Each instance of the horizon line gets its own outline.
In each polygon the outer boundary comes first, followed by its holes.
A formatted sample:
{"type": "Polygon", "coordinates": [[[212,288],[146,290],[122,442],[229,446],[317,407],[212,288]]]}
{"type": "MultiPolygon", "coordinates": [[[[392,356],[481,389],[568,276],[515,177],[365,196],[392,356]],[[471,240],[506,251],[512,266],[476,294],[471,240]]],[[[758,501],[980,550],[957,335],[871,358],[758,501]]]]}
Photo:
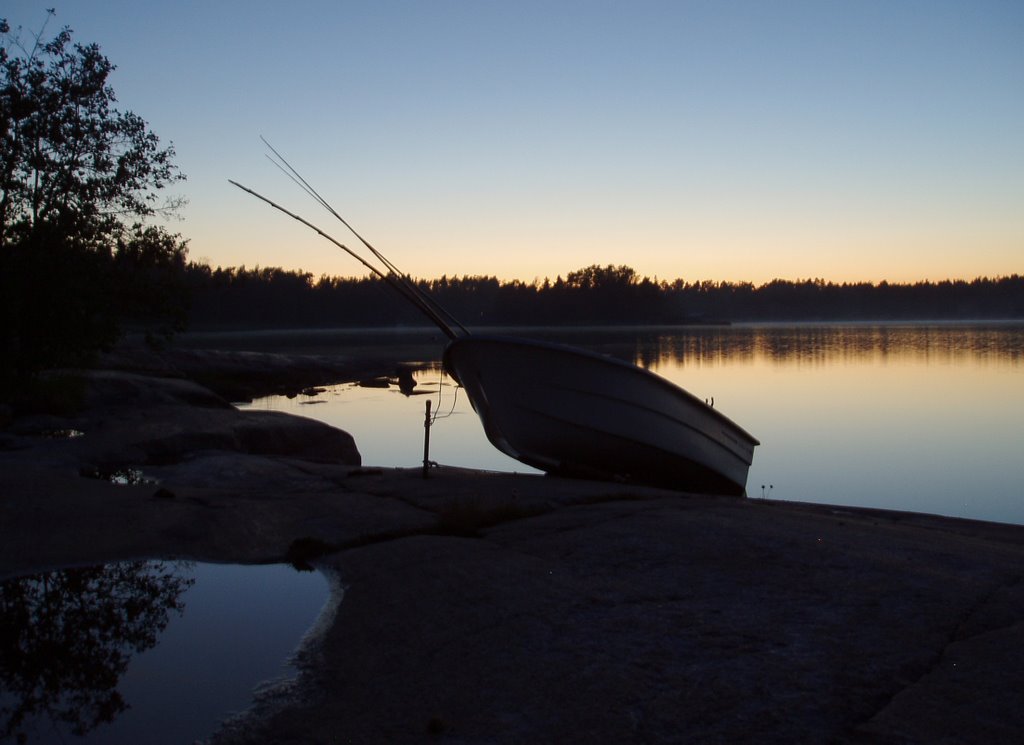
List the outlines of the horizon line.
{"type": "MultiPolygon", "coordinates": [[[[962,276],[937,279],[925,277],[913,280],[867,279],[850,279],[840,280],[809,276],[793,278],[776,277],[758,282],[746,279],[687,279],[683,277],[666,278],[636,274],[638,282],[666,283],[671,284],[677,281],[682,281],[690,285],[708,283],[715,284],[765,286],[777,282],[797,284],[854,285],[911,285],[990,281],[1012,280],[1024,277],[1024,271],[993,275],[981,274],[968,278],[962,276]]],[[[611,267],[615,268],[624,267],[631,269],[627,264],[592,264],[557,275],[553,278],[536,276],[528,280],[517,277],[507,278],[492,274],[444,274],[434,277],[422,277],[407,275],[414,281],[434,282],[442,279],[455,280],[478,279],[496,280],[502,284],[518,283],[528,285],[542,285],[547,282],[553,285],[560,279],[564,282],[570,274],[595,266],[602,268],[611,267]]],[[[289,268],[279,265],[264,265],[256,264],[250,267],[244,264],[224,266],[220,265],[214,266],[204,257],[194,260],[188,260],[188,265],[209,267],[211,271],[243,270],[247,271],[274,270],[300,275],[306,275],[315,280],[324,278],[349,280],[370,279],[371,274],[338,274],[318,273],[300,268],[289,268]]]]}

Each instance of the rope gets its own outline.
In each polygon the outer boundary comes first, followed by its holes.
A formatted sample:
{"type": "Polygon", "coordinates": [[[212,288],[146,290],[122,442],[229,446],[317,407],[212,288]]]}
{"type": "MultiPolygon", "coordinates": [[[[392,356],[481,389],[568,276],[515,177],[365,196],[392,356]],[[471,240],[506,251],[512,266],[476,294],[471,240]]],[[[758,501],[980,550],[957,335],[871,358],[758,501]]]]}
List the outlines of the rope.
{"type": "Polygon", "coordinates": [[[431,424],[435,422],[439,419],[445,419],[453,415],[457,404],[458,392],[461,386],[456,386],[451,407],[446,415],[439,415],[441,407],[443,382],[445,375],[443,368],[440,376],[438,386],[438,403],[431,424]]]}

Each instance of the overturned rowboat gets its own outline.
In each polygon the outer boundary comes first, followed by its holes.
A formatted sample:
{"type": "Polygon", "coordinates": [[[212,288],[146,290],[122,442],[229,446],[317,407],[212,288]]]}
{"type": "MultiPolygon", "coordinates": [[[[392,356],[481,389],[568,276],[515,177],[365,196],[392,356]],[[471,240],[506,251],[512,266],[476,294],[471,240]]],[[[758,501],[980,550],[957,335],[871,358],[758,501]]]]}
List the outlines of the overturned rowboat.
{"type": "Polygon", "coordinates": [[[444,352],[444,368],[465,390],[490,442],[499,450],[520,461],[550,474],[652,485],[694,492],[743,495],[757,440],[722,414],[676,385],[638,366],[569,346],[511,337],[472,334],[363,238],[271,147],[277,164],[311,196],[342,222],[383,266],[383,270],[303,218],[237,182],[230,182],[327,238],[386,281],[444,332],[450,341],[444,352]]]}

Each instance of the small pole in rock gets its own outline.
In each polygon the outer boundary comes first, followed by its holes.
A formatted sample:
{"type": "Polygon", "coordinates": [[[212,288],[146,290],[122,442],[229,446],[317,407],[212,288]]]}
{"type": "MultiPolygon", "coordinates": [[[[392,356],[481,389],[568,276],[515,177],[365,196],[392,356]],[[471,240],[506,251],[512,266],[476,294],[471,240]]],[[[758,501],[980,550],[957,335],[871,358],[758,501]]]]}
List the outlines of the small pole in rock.
{"type": "Polygon", "coordinates": [[[431,413],[431,399],[426,399],[424,427],[425,431],[424,440],[423,467],[422,475],[424,479],[428,478],[429,472],[429,444],[431,420],[430,411],[431,413]]]}

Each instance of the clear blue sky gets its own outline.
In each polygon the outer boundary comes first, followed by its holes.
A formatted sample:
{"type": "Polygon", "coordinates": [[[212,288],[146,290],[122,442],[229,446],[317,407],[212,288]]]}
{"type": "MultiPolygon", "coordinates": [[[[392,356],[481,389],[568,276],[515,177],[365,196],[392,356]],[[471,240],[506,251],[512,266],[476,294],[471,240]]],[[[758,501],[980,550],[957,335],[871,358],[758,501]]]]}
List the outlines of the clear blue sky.
{"type": "Polygon", "coordinates": [[[593,263],[629,264],[642,274],[664,278],[765,281],[775,277],[905,281],[1024,273],[1024,2],[1013,0],[673,2],[384,0],[267,2],[74,0],[4,0],[0,11],[12,24],[37,29],[54,3],[58,14],[49,30],[68,24],[79,42],[97,42],[118,68],[112,81],[122,107],[141,115],[164,142],[173,141],[188,181],[177,190],[190,200],[174,229],[190,240],[190,256],[216,265],[281,266],[343,276],[363,273],[351,259],[227,183],[231,177],[283,202],[351,240],[263,157],[263,134],[362,232],[404,270],[418,276],[481,274],[528,280],[556,276],[593,263]]]}

